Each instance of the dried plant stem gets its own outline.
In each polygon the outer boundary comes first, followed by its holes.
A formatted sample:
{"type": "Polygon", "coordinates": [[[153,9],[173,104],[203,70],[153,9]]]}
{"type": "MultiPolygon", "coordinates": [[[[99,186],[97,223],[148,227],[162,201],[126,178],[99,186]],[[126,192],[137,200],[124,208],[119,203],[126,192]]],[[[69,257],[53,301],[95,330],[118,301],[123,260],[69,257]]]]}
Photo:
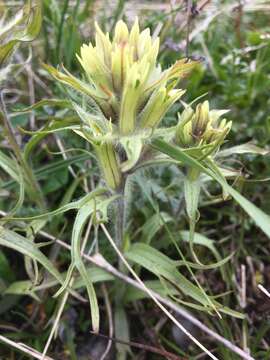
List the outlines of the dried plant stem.
{"type": "Polygon", "coordinates": [[[263,285],[259,284],[258,287],[266,296],[270,298],[270,293],[263,285]]]}
{"type": "Polygon", "coordinates": [[[52,358],[47,356],[45,357],[43,357],[40,353],[28,346],[22,343],[17,343],[1,335],[0,336],[0,342],[4,343],[28,355],[29,356],[36,358],[36,359],[53,360],[52,358]]]}
{"type": "MultiPolygon", "coordinates": [[[[131,346],[136,348],[141,349],[144,351],[147,351],[160,355],[165,358],[169,360],[183,360],[179,356],[171,353],[165,350],[157,348],[153,346],[148,346],[150,345],[143,344],[136,342],[131,341],[127,342],[120,339],[106,336],[106,335],[94,333],[95,332],[90,332],[95,336],[102,337],[100,338],[108,339],[111,341],[125,345],[131,346]]],[[[103,360],[105,359],[101,359],[99,360],[103,360]]]]}

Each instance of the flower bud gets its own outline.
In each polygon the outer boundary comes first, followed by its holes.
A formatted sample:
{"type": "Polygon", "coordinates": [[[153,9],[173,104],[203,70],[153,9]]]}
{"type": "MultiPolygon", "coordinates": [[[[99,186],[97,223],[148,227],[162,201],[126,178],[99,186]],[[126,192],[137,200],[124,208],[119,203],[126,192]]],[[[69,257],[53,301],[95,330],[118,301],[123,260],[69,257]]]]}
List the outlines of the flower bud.
{"type": "Polygon", "coordinates": [[[192,133],[192,120],[194,113],[193,109],[190,107],[186,107],[185,109],[179,118],[179,122],[176,129],[176,133],[175,135],[176,141],[180,146],[185,147],[191,146],[193,142],[192,133]]]}
{"type": "Polygon", "coordinates": [[[169,90],[169,92],[164,86],[153,93],[144,109],[141,114],[140,121],[140,128],[155,128],[160,122],[164,116],[167,111],[186,91],[178,89],[169,90]]]}
{"type": "Polygon", "coordinates": [[[192,123],[192,135],[194,138],[199,140],[203,135],[208,125],[210,120],[209,117],[209,105],[208,101],[206,101],[201,104],[198,104],[192,123]]]}
{"type": "Polygon", "coordinates": [[[226,110],[209,110],[209,105],[208,100],[202,103],[197,105],[195,112],[188,105],[179,118],[179,122],[176,129],[175,139],[178,144],[183,147],[195,147],[212,144],[218,146],[223,142],[231,127],[232,122],[227,122],[226,118],[219,121],[219,117],[228,111],[226,110]]]}

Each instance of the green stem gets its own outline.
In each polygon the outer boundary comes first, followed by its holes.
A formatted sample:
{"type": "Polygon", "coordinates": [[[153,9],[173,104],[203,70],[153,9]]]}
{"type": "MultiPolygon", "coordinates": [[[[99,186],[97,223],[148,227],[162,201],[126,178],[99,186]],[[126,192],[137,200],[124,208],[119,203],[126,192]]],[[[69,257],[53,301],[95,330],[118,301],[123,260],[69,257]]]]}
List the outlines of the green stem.
{"type": "Polygon", "coordinates": [[[115,224],[116,228],[115,229],[116,241],[117,247],[121,250],[123,246],[124,223],[125,204],[124,195],[125,185],[125,181],[124,178],[120,188],[117,193],[121,197],[117,200],[115,210],[116,219],[115,224]]]}
{"type": "MultiPolygon", "coordinates": [[[[125,190],[126,178],[124,175],[120,187],[116,193],[120,196],[115,205],[115,242],[118,249],[122,253],[124,245],[125,214],[125,190]]],[[[120,335],[123,321],[123,317],[126,318],[125,309],[123,301],[127,286],[121,280],[117,279],[115,283],[114,309],[115,315],[114,319],[115,333],[120,335]]],[[[125,355],[127,350],[125,346],[119,344],[116,348],[117,352],[116,355],[116,359],[119,360],[125,359],[125,355]]],[[[126,269],[120,257],[118,257],[118,265],[117,267],[120,272],[126,273],[126,269]]]]}

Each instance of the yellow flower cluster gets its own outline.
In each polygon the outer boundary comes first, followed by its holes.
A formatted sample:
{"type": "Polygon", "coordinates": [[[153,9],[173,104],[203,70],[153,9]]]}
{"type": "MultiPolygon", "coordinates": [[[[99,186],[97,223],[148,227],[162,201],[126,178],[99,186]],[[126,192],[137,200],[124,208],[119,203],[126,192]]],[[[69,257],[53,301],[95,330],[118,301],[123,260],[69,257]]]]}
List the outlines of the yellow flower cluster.
{"type": "Polygon", "coordinates": [[[50,67],[46,66],[53,76],[64,83],[69,85],[92,98],[101,111],[102,115],[116,127],[115,131],[120,135],[128,135],[145,128],[155,128],[160,122],[168,110],[183,94],[185,90],[175,89],[179,80],[189,73],[197,63],[186,59],[179,60],[174,65],[163,71],[157,61],[157,57],[159,50],[159,38],[153,39],[148,28],[140,32],[137,18],[130,32],[123,21],[117,21],[113,38],[111,41],[108,33],[104,34],[96,23],[95,45],[83,45],[80,52],[77,56],[86,74],[87,82],[77,79],[66,71],[62,73],[50,67]]]}

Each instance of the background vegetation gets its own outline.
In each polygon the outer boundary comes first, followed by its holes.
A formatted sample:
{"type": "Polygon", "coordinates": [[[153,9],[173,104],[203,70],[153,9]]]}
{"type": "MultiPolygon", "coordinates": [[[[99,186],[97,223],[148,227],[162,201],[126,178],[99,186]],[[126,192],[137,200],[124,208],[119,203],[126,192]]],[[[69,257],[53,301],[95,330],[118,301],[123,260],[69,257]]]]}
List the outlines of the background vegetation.
{"type": "MultiPolygon", "coordinates": [[[[266,213],[270,214],[269,159],[267,152],[270,136],[269,94],[270,82],[270,30],[269,25],[270,5],[269,1],[191,1],[191,8],[187,9],[187,1],[156,2],[148,1],[101,1],[43,0],[42,21],[40,33],[31,43],[22,42],[9,63],[12,67],[1,86],[1,109],[9,118],[18,148],[26,156],[21,160],[2,126],[0,136],[0,207],[2,216],[15,210],[17,216],[30,216],[43,212],[42,208],[53,210],[81,197],[100,183],[99,171],[95,157],[74,148],[91,150],[85,141],[67,131],[46,135],[41,133],[35,141],[30,132],[39,129],[53,119],[67,121],[76,115],[65,107],[68,91],[52,79],[40,63],[56,65],[63,63],[71,73],[78,74],[81,70],[75,55],[83,43],[93,39],[95,18],[103,29],[111,31],[120,17],[130,23],[139,15],[141,27],[150,27],[151,31],[161,37],[160,61],[165,69],[177,59],[187,56],[200,59],[202,63],[186,81],[187,92],[184,101],[189,102],[206,94],[213,108],[230,109],[229,117],[233,122],[232,130],[224,148],[249,142],[266,150],[262,154],[232,154],[226,164],[237,177],[232,185],[266,213]],[[21,111],[40,101],[44,101],[33,110],[21,111]],[[22,178],[25,179],[25,196],[23,200],[22,178]]],[[[51,342],[48,353],[54,359],[101,359],[108,347],[107,359],[198,359],[207,358],[156,306],[139,291],[104,271],[96,270],[95,285],[100,304],[101,316],[101,334],[113,336],[113,341],[90,333],[90,315],[84,289],[76,278],[76,292],[66,300],[61,318],[56,322],[57,312],[63,303],[63,297],[54,297],[56,287],[43,285],[52,279],[42,267],[37,271],[35,262],[30,261],[26,250],[23,256],[12,248],[0,247],[0,334],[17,344],[22,342],[42,354],[53,325],[57,324],[57,335],[51,342]],[[121,301],[114,303],[116,293],[121,301]]],[[[228,341],[227,345],[178,313],[172,312],[188,330],[219,359],[240,359],[233,346],[242,349],[254,359],[269,359],[270,325],[269,321],[270,299],[257,285],[270,288],[269,265],[269,240],[233,200],[222,201],[219,187],[213,183],[203,191],[200,202],[200,219],[196,226],[196,252],[206,265],[233,255],[225,264],[210,270],[193,269],[196,279],[209,295],[219,295],[218,300],[221,304],[246,315],[243,320],[223,314],[222,319],[192,304],[188,296],[180,297],[180,305],[215,334],[219,334],[228,341]]],[[[162,166],[137,174],[130,185],[133,194],[130,206],[130,220],[124,242],[128,254],[129,245],[137,242],[150,244],[173,260],[180,260],[172,239],[176,241],[185,259],[191,261],[187,239],[188,221],[185,211],[183,195],[183,175],[176,166],[162,166]]],[[[35,244],[43,244],[38,247],[61,273],[66,271],[70,262],[70,252],[62,244],[69,244],[75,215],[74,211],[52,217],[48,223],[41,220],[31,224],[13,220],[5,223],[6,228],[26,237],[35,244]]],[[[97,249],[110,264],[117,264],[117,256],[108,242],[104,233],[92,228],[85,236],[91,238],[84,253],[92,255],[97,249]]],[[[1,339],[0,359],[25,359],[30,357],[1,339]]],[[[7,0],[0,2],[0,11],[8,17],[17,13],[24,2],[7,0]]],[[[179,101],[165,118],[166,125],[173,125],[182,106],[179,101]]],[[[154,277],[138,263],[133,267],[144,281],[153,281],[154,277]]],[[[184,265],[180,273],[190,280],[194,280],[184,265]]],[[[164,292],[161,277],[155,284],[157,292],[164,292]]],[[[113,233],[113,212],[106,227],[113,233]]],[[[120,267],[121,271],[128,276],[128,271],[120,267]]]]}

